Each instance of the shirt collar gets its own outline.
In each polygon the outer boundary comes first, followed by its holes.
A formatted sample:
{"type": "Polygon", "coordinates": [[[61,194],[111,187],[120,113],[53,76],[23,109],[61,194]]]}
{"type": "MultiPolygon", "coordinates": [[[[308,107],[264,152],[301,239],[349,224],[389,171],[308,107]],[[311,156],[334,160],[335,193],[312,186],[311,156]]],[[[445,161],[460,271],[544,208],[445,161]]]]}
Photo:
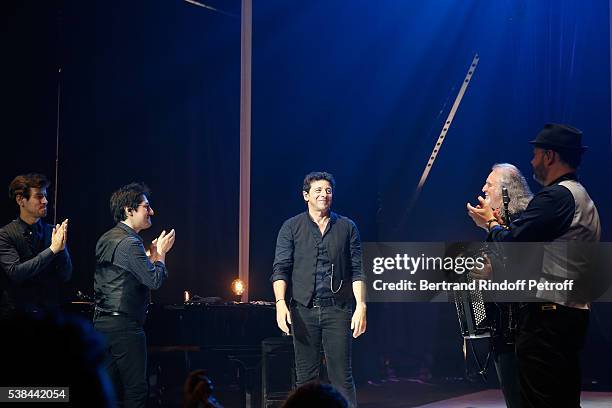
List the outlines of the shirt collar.
{"type": "MultiPolygon", "coordinates": [[[[336,213],[330,210],[330,212],[329,223],[332,224],[336,222],[339,217],[338,216],[336,213]]],[[[310,214],[307,209],[304,214],[306,214],[305,215],[309,221],[316,225],[316,223],[310,215],[310,214]]]]}
{"type": "Polygon", "coordinates": [[[31,225],[26,222],[18,216],[17,220],[18,224],[24,229],[29,230],[36,232],[38,232],[42,230],[42,219],[40,219],[35,223],[31,225]]]}
{"type": "Polygon", "coordinates": [[[330,223],[335,223],[337,221],[338,217],[338,215],[332,211],[330,211],[330,223]]]}
{"type": "Polygon", "coordinates": [[[142,239],[138,233],[132,228],[126,224],[122,222],[118,222],[117,225],[119,227],[127,232],[131,235],[136,237],[141,240],[143,240],[142,239]]]}
{"type": "Polygon", "coordinates": [[[548,186],[551,186],[557,184],[562,181],[569,180],[577,180],[578,178],[576,173],[574,172],[569,172],[571,173],[567,173],[561,176],[549,184],[548,186]]]}

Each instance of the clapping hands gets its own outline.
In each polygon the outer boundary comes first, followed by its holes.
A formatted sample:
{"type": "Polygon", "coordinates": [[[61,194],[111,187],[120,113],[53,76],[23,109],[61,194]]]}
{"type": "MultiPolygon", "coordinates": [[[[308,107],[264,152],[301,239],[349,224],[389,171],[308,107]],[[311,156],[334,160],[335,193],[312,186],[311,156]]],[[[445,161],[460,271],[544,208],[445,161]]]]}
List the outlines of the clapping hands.
{"type": "Polygon", "coordinates": [[[150,249],[150,254],[149,256],[152,262],[159,261],[165,262],[165,255],[170,251],[174,244],[175,240],[175,230],[173,229],[167,233],[163,230],[159,237],[153,240],[150,249]]]}
{"type": "Polygon", "coordinates": [[[58,224],[53,228],[52,233],[50,249],[55,254],[65,249],[67,239],[68,231],[67,233],[68,225],[68,219],[65,219],[62,224],[58,224]]]}

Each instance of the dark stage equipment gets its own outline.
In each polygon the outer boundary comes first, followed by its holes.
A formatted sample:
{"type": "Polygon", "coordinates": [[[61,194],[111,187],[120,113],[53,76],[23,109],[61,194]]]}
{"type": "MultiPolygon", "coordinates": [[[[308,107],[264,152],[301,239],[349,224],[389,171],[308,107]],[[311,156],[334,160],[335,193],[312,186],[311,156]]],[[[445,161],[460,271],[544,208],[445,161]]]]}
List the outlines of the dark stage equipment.
{"type": "Polygon", "coordinates": [[[276,325],[274,305],[267,302],[251,302],[247,303],[156,305],[150,307],[145,327],[149,352],[149,374],[152,400],[160,406],[174,406],[180,402],[182,385],[189,372],[196,369],[204,368],[217,387],[215,394],[224,406],[259,407],[261,403],[265,398],[262,394],[272,397],[285,396],[290,391],[293,366],[291,339],[284,339],[276,325]],[[262,370],[265,375],[262,383],[262,370]]]}
{"type": "Polygon", "coordinates": [[[262,408],[271,408],[280,407],[288,395],[291,390],[295,388],[295,383],[294,350],[291,336],[282,336],[265,339],[262,343],[261,377],[262,391],[262,408]]]}

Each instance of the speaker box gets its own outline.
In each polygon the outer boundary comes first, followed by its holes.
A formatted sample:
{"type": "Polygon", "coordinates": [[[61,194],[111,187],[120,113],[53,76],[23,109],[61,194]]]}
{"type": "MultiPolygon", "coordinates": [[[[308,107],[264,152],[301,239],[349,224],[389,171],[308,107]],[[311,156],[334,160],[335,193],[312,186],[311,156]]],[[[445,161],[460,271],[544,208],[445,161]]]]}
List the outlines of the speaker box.
{"type": "Polygon", "coordinates": [[[293,345],[291,336],[285,336],[281,337],[269,338],[262,341],[262,408],[273,408],[280,407],[291,391],[295,386],[295,379],[294,356],[293,345]]]}

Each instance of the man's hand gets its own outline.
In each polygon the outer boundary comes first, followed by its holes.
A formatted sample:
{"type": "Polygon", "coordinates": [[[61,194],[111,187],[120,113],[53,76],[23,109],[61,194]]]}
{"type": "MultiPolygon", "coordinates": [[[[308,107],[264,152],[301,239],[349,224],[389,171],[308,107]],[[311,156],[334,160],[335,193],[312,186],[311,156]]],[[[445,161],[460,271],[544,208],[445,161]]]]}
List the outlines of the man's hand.
{"type": "Polygon", "coordinates": [[[500,209],[497,209],[493,210],[493,215],[496,219],[499,225],[504,225],[504,221],[502,216],[500,212],[500,209]]]}
{"type": "Polygon", "coordinates": [[[279,300],[276,304],[276,318],[278,327],[286,334],[289,334],[289,329],[288,325],[292,325],[290,312],[285,301],[286,300],[279,300]]]}
{"type": "Polygon", "coordinates": [[[154,263],[158,260],[159,260],[159,254],[157,250],[157,243],[158,239],[156,237],[151,243],[151,247],[150,245],[149,251],[146,252],[151,262],[154,263]]]}
{"type": "Polygon", "coordinates": [[[474,280],[487,280],[491,279],[492,273],[492,266],[490,260],[485,253],[483,256],[485,260],[484,265],[482,269],[471,269],[469,272],[470,277],[474,280]]]}
{"type": "Polygon", "coordinates": [[[487,223],[489,220],[498,218],[494,214],[489,204],[488,200],[486,200],[480,196],[478,198],[479,204],[475,207],[468,203],[467,204],[468,215],[470,216],[476,225],[482,228],[487,229],[488,226],[487,223]]]}
{"type": "Polygon", "coordinates": [[[353,330],[353,337],[356,338],[362,334],[366,331],[367,322],[366,317],[366,303],[357,303],[351,322],[351,330],[353,330]]]}
{"type": "Polygon", "coordinates": [[[53,228],[52,233],[50,249],[55,254],[65,249],[65,246],[67,241],[67,237],[68,219],[65,219],[62,224],[58,224],[53,228]]]}
{"type": "MultiPolygon", "coordinates": [[[[168,234],[164,229],[159,237],[154,240],[155,244],[155,250],[158,255],[158,258],[164,258],[166,254],[170,251],[174,244],[175,240],[175,231],[173,228],[168,234]]],[[[151,248],[151,254],[153,254],[153,245],[151,248]]]]}

